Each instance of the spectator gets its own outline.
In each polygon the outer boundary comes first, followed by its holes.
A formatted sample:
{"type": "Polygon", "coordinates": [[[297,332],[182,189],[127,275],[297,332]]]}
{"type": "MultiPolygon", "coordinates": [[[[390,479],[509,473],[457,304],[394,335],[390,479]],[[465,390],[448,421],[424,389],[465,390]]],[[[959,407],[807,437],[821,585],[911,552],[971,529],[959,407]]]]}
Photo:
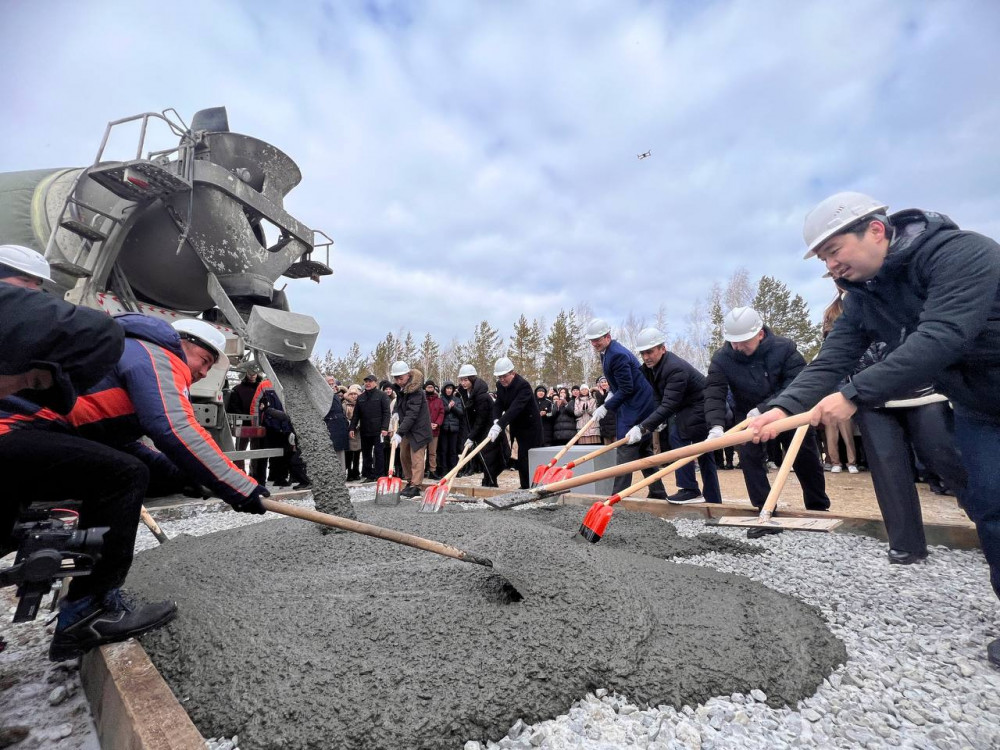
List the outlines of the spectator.
{"type": "MultiPolygon", "coordinates": [[[[605,445],[611,444],[616,438],[616,430],[617,418],[614,412],[609,411],[599,422],[602,440],[605,445]]],[[[607,378],[602,376],[597,380],[597,385],[594,391],[594,395],[598,406],[603,406],[610,394],[610,390],[607,378]]]]}
{"type": "MultiPolygon", "coordinates": [[[[348,438],[348,449],[346,453],[346,481],[361,481],[360,461],[362,444],[359,432],[354,429],[349,429],[348,438]]],[[[353,424],[353,418],[356,411],[357,401],[362,392],[361,386],[353,383],[344,395],[343,400],[344,413],[349,425],[353,424]]]]}
{"type": "MultiPolygon", "coordinates": [[[[575,432],[579,432],[590,420],[598,405],[595,398],[591,394],[588,385],[581,385],[574,403],[574,414],[576,418],[575,432]]],[[[582,445],[592,445],[601,443],[600,429],[599,424],[594,422],[576,443],[582,445]]]]}
{"type": "Polygon", "coordinates": [[[444,416],[441,426],[438,447],[438,466],[442,475],[449,473],[457,464],[459,452],[458,448],[464,413],[464,408],[461,398],[456,392],[456,386],[450,381],[445,381],[442,390],[441,402],[443,406],[444,416]]]}
{"type": "Polygon", "coordinates": [[[548,390],[545,385],[541,384],[536,386],[535,393],[536,401],[542,425],[542,446],[549,446],[553,444],[554,440],[553,433],[554,421],[552,400],[547,395],[548,390]]]}
{"type": "Polygon", "coordinates": [[[362,469],[364,481],[372,483],[385,473],[386,468],[383,441],[388,435],[390,415],[390,398],[377,386],[375,376],[370,374],[364,378],[363,391],[357,398],[353,416],[350,421],[350,437],[360,437],[362,460],[362,469]]]}
{"type": "Polygon", "coordinates": [[[429,470],[427,477],[432,480],[439,480],[444,472],[438,473],[438,446],[440,435],[440,429],[444,419],[444,405],[437,391],[435,381],[428,379],[424,385],[424,389],[427,400],[431,423],[432,436],[427,451],[427,466],[429,470]]]}
{"type": "Polygon", "coordinates": [[[328,429],[334,452],[346,472],[346,463],[345,454],[349,447],[348,424],[343,407],[343,398],[336,385],[336,380],[330,376],[327,381],[331,386],[333,393],[331,405],[327,413],[324,417],[324,421],[328,429]]]}
{"type": "Polygon", "coordinates": [[[562,386],[552,403],[553,423],[553,435],[554,445],[564,445],[570,441],[576,432],[576,419],[570,399],[569,390],[562,386]]]}

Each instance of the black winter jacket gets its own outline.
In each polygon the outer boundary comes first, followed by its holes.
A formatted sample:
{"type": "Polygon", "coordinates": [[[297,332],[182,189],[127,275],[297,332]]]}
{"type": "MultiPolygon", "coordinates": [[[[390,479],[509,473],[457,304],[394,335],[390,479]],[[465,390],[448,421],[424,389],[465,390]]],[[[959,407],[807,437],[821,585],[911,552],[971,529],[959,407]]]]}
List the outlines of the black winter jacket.
{"type": "Polygon", "coordinates": [[[511,437],[524,438],[525,442],[532,441],[535,446],[541,441],[542,431],[538,408],[533,389],[529,382],[519,374],[515,374],[509,386],[505,387],[498,382],[497,387],[497,398],[493,405],[494,418],[502,428],[510,427],[511,437]]]}
{"type": "Polygon", "coordinates": [[[417,449],[426,446],[431,442],[432,436],[431,424],[428,405],[423,386],[424,381],[422,371],[414,368],[410,370],[410,379],[402,390],[396,385],[392,386],[397,394],[396,411],[399,415],[399,426],[396,432],[402,437],[408,439],[411,447],[417,449]]]}
{"type": "MultiPolygon", "coordinates": [[[[617,416],[614,411],[609,411],[599,422],[600,432],[602,439],[614,441],[616,437],[617,427],[617,416]]],[[[606,399],[605,393],[599,388],[595,388],[593,392],[598,405],[599,406],[603,405],[606,399]]]]}
{"type": "Polygon", "coordinates": [[[552,413],[553,404],[551,400],[546,397],[538,398],[536,394],[536,405],[539,411],[542,433],[542,441],[544,445],[549,445],[553,443],[553,439],[554,417],[552,413]],[[544,411],[545,415],[540,414],[544,411]]]}
{"type": "Polygon", "coordinates": [[[961,230],[943,214],[910,209],[890,216],[895,232],[889,252],[876,276],[867,282],[837,281],[845,291],[844,309],[818,355],[788,389],[770,403],[792,414],[809,408],[837,388],[839,381],[856,367],[859,358],[872,342],[885,341],[889,354],[882,360],[854,376],[838,390],[857,405],[874,406],[898,398],[929,382],[958,405],[1000,419],[1000,309],[1000,244],[980,234],[961,230]]]}
{"type": "Polygon", "coordinates": [[[571,398],[567,403],[561,406],[557,406],[553,404],[554,421],[553,432],[553,443],[556,445],[562,445],[568,442],[577,433],[576,422],[576,417],[574,411],[574,402],[571,398]]]}
{"type": "Polygon", "coordinates": [[[709,431],[705,421],[704,393],[706,377],[684,359],[668,351],[652,369],[644,365],[640,369],[652,387],[658,403],[657,407],[651,415],[640,424],[647,433],[668,422],[671,417],[675,417],[679,435],[684,439],[703,440],[709,431]]]}
{"type": "Polygon", "coordinates": [[[331,406],[324,418],[334,450],[339,451],[346,451],[349,447],[348,425],[342,402],[342,398],[339,393],[335,393],[332,399],[331,406]]]}
{"type": "Polygon", "coordinates": [[[492,412],[493,404],[485,381],[478,377],[472,377],[471,382],[471,393],[460,387],[459,392],[462,397],[466,415],[470,429],[468,438],[478,443],[485,439],[492,424],[492,412]]]}
{"type": "Polygon", "coordinates": [[[462,399],[453,383],[449,381],[443,384],[441,397],[444,408],[444,420],[441,427],[442,432],[460,432],[462,427],[464,414],[464,405],[462,399]],[[444,395],[449,386],[452,388],[452,395],[444,395]],[[449,406],[450,402],[455,405],[449,406]]]}
{"type": "Polygon", "coordinates": [[[805,367],[805,361],[792,340],[774,334],[765,326],[766,334],[754,354],[747,356],[736,351],[728,342],[713,355],[710,365],[705,390],[705,406],[706,420],[709,427],[725,424],[727,388],[731,390],[735,404],[735,418],[737,422],[745,418],[748,411],[756,407],[762,412],[768,408],[768,402],[782,392],[805,367]]]}
{"type": "Polygon", "coordinates": [[[357,432],[360,427],[359,435],[366,437],[376,437],[384,430],[388,430],[390,415],[390,401],[388,397],[381,389],[376,387],[369,390],[365,390],[358,396],[349,429],[357,432]]]}

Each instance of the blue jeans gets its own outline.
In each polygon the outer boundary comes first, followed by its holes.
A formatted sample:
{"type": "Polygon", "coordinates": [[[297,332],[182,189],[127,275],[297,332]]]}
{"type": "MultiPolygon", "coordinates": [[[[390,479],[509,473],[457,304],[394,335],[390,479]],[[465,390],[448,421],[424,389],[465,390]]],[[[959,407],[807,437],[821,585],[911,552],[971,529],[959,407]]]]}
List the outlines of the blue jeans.
{"type": "Polygon", "coordinates": [[[990,567],[991,583],[996,594],[1000,598],[1000,462],[1000,420],[956,405],[955,410],[955,440],[968,475],[968,483],[960,498],[967,515],[976,525],[984,555],[990,567]]]}

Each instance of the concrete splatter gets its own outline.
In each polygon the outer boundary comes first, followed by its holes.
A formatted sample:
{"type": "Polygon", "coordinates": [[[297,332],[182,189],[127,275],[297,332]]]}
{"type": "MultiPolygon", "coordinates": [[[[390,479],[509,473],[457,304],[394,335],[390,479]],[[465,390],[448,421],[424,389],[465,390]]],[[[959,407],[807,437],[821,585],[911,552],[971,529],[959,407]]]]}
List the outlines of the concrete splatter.
{"type": "Polygon", "coordinates": [[[470,512],[453,508],[439,514],[418,514],[411,502],[395,508],[357,506],[362,519],[444,541],[494,559],[498,573],[367,537],[347,534],[323,538],[301,521],[278,520],[193,539],[181,537],[137,557],[128,585],[147,599],[176,598],[181,612],[173,624],[143,637],[143,644],[204,735],[238,730],[243,748],[314,747],[455,747],[470,739],[499,739],[519,716],[529,723],[558,715],[590,690],[614,689],[636,703],[690,705],[713,696],[762,689],[776,705],[808,696],[847,654],[814,608],[742,577],[671,562],[667,558],[719,549],[711,540],[679,538],[670,525],[647,515],[617,511],[607,537],[597,546],[573,541],[564,527],[572,515],[578,528],[581,509],[526,513],[470,512]],[[505,597],[500,574],[515,579],[524,600],[513,604],[505,597]],[[624,532],[647,536],[646,550],[629,550],[624,532]]]}

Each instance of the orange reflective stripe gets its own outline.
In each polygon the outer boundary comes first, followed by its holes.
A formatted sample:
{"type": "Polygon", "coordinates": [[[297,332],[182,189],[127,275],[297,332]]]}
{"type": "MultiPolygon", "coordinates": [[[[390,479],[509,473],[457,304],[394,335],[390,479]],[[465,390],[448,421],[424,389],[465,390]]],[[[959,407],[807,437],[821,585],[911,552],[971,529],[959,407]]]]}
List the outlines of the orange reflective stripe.
{"type": "Polygon", "coordinates": [[[135,410],[131,400],[125,389],[118,387],[79,397],[67,418],[73,426],[78,427],[113,418],[131,415],[135,410]]]}

